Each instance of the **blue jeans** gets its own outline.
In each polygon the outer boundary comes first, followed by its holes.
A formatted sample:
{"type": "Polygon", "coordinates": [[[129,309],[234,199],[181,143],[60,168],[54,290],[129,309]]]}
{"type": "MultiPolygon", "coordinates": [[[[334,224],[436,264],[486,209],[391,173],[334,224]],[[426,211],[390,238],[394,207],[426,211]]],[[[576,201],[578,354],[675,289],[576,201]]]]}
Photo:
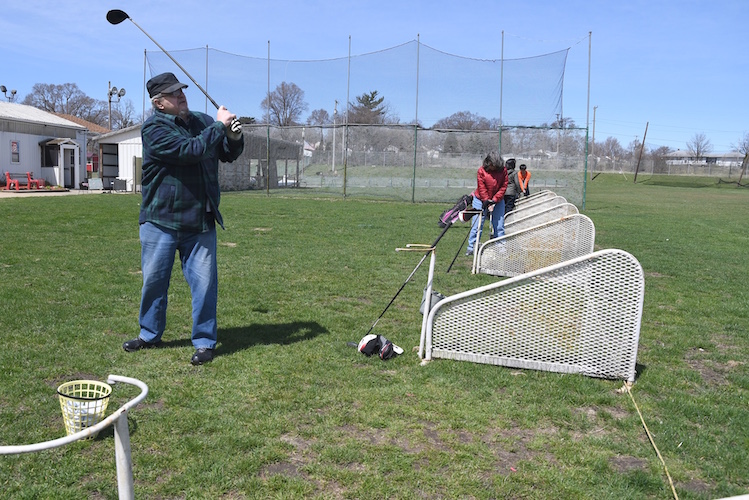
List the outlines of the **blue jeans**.
{"type": "Polygon", "coordinates": [[[141,261],[143,284],[139,318],[140,326],[140,339],[152,343],[160,341],[166,326],[166,318],[169,286],[176,251],[179,252],[183,275],[191,291],[193,324],[192,333],[192,343],[195,348],[215,348],[217,340],[217,323],[216,319],[218,286],[216,253],[217,243],[215,227],[205,233],[191,233],[175,231],[150,223],[145,223],[140,225],[141,261]]]}
{"type": "MultiPolygon", "coordinates": [[[[504,235],[505,203],[503,199],[495,204],[492,212],[487,212],[489,211],[484,209],[483,216],[477,215],[472,218],[472,225],[469,237],[467,250],[472,253],[476,242],[479,224],[479,220],[481,220],[482,228],[483,233],[483,224],[490,215],[491,229],[491,238],[497,238],[504,235]]],[[[482,210],[482,201],[474,195],[472,206],[475,209],[482,210]]]]}

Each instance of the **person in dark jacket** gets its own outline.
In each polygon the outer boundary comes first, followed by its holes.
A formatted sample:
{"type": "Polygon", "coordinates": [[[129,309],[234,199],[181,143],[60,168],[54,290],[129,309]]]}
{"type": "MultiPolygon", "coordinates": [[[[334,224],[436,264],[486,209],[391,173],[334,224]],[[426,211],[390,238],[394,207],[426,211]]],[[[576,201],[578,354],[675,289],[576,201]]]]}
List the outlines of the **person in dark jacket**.
{"type": "Polygon", "coordinates": [[[506,165],[508,180],[508,185],[504,195],[505,207],[505,216],[514,209],[515,202],[520,192],[520,187],[517,173],[515,170],[516,163],[515,159],[509,159],[506,161],[506,165]]]}
{"type": "Polygon", "coordinates": [[[477,172],[477,187],[473,193],[473,209],[482,210],[482,214],[474,216],[468,242],[467,255],[473,255],[479,224],[483,225],[486,218],[490,218],[492,231],[491,238],[496,238],[504,235],[504,196],[508,183],[507,172],[503,161],[497,153],[491,153],[486,156],[477,172]]]}
{"type": "Polygon", "coordinates": [[[139,217],[143,284],[139,317],[140,333],[138,337],[123,344],[124,350],[130,352],[158,346],[165,331],[168,291],[175,255],[179,251],[183,274],[191,290],[193,323],[191,338],[195,351],[191,359],[192,364],[199,365],[212,360],[217,340],[217,312],[218,279],[216,255],[217,244],[216,223],[223,227],[223,219],[219,210],[220,194],[218,179],[218,161],[230,162],[238,158],[244,147],[241,125],[234,114],[223,106],[219,107],[215,119],[203,113],[190,111],[183,90],[187,85],[180,83],[173,73],[163,73],[148,80],[147,87],[153,106],[153,114],[141,126],[143,148],[142,181],[142,200],[139,217]]]}

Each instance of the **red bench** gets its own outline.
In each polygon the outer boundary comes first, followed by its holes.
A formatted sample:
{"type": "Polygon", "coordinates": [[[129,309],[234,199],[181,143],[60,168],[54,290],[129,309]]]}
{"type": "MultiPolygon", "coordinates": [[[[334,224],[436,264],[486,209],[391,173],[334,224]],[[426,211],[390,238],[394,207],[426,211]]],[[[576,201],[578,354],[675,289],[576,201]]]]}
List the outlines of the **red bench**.
{"type": "Polygon", "coordinates": [[[25,174],[14,173],[6,172],[6,190],[13,189],[14,185],[17,191],[22,187],[28,190],[28,179],[25,174]]]}
{"type": "Polygon", "coordinates": [[[44,187],[45,185],[45,180],[43,179],[33,179],[31,174],[30,172],[26,172],[27,178],[27,185],[28,189],[31,189],[31,186],[34,185],[36,186],[36,189],[40,189],[44,187]]]}
{"type": "Polygon", "coordinates": [[[33,179],[30,172],[20,173],[5,172],[6,180],[6,190],[10,190],[14,188],[17,191],[21,189],[29,189],[33,186],[40,190],[44,185],[45,181],[42,179],[33,179]]]}

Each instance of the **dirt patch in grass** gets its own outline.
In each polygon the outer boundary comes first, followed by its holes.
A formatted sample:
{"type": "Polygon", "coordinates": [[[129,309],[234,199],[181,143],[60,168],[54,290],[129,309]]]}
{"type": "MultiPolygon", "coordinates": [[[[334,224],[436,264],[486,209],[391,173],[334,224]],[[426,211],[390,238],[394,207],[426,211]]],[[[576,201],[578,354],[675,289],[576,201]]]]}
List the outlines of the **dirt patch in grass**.
{"type": "Polygon", "coordinates": [[[500,429],[483,437],[482,441],[487,445],[496,458],[496,464],[494,468],[499,474],[505,475],[517,471],[523,462],[542,460],[552,464],[556,463],[556,459],[551,453],[535,449],[533,442],[540,436],[552,436],[558,434],[559,430],[554,426],[531,429],[523,429],[515,427],[508,429],[500,429]]]}
{"type": "Polygon", "coordinates": [[[711,490],[710,485],[700,480],[696,479],[693,479],[685,483],[677,483],[675,486],[680,489],[683,489],[692,493],[703,494],[708,494],[711,490]]]}
{"type": "Polygon", "coordinates": [[[710,359],[706,359],[708,353],[702,349],[694,349],[686,354],[685,361],[689,367],[699,373],[704,383],[711,386],[724,386],[730,383],[725,376],[734,369],[745,364],[743,361],[730,360],[725,363],[720,363],[710,359]]]}
{"type": "Polygon", "coordinates": [[[648,464],[647,460],[631,456],[616,456],[609,459],[609,463],[614,470],[619,473],[625,473],[638,470],[644,471],[647,470],[648,464]]]}
{"type": "Polygon", "coordinates": [[[260,470],[259,476],[263,479],[268,479],[272,476],[277,475],[281,475],[294,478],[306,478],[305,474],[301,472],[296,464],[288,462],[280,462],[267,465],[260,470]]]}

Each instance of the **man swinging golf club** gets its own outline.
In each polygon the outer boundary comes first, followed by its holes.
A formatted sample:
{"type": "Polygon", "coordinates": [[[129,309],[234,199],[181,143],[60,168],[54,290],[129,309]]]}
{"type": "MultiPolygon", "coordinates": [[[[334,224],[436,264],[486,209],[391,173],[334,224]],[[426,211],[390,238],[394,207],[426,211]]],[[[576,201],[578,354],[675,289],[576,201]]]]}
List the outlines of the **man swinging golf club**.
{"type": "Polygon", "coordinates": [[[179,252],[183,274],[191,291],[193,324],[191,337],[195,352],[191,359],[192,365],[200,365],[213,359],[213,351],[217,342],[217,323],[216,319],[218,286],[216,254],[217,242],[215,224],[224,225],[219,209],[220,193],[218,179],[218,161],[231,162],[239,157],[244,147],[241,125],[234,114],[222,106],[217,106],[216,120],[203,113],[190,111],[183,90],[186,86],[173,73],[163,73],[149,79],[147,88],[153,107],[153,114],[144,123],[141,130],[143,149],[142,180],[142,202],[139,216],[143,283],[139,318],[140,332],[138,337],[123,344],[124,350],[130,352],[158,346],[165,330],[168,291],[175,254],[179,252]]]}

